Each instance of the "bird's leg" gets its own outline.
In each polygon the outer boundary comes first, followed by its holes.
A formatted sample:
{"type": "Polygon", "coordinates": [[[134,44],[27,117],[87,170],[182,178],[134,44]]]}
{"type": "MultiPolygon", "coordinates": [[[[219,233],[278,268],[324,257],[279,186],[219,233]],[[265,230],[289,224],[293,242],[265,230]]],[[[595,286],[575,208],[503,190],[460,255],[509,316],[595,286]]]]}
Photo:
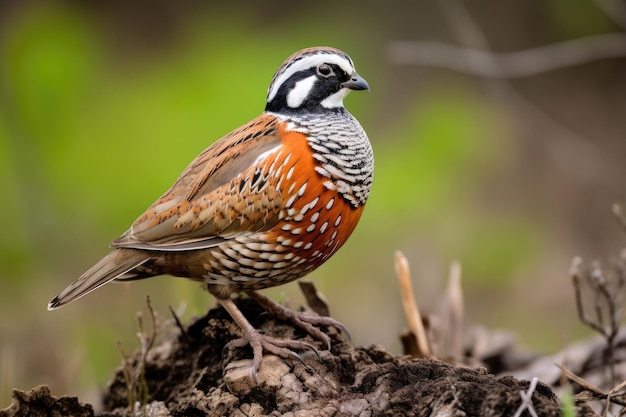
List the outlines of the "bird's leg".
{"type": "Polygon", "coordinates": [[[235,348],[242,347],[249,343],[253,352],[253,357],[251,366],[253,379],[258,384],[257,370],[261,362],[264,350],[284,358],[295,358],[302,362],[304,360],[293,350],[304,350],[308,349],[316,351],[315,347],[306,342],[286,339],[279,339],[259,333],[245,317],[230,297],[226,299],[218,298],[219,303],[224,307],[243,332],[243,337],[233,340],[225,345],[224,349],[230,351],[235,348]]]}
{"type": "Polygon", "coordinates": [[[278,318],[289,322],[305,331],[314,338],[320,340],[326,345],[329,351],[331,348],[331,340],[329,336],[313,325],[324,325],[336,327],[343,331],[350,337],[349,331],[346,326],[336,320],[329,317],[325,317],[312,314],[305,312],[297,313],[275,302],[269,298],[256,291],[248,291],[247,294],[271,314],[278,318]]]}

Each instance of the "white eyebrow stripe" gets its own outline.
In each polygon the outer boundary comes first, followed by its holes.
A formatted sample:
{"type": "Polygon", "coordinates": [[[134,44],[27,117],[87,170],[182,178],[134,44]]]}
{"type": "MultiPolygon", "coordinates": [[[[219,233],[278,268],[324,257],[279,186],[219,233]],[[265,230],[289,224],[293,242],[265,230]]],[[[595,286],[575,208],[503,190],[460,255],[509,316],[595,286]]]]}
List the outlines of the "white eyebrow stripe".
{"type": "Polygon", "coordinates": [[[354,68],[349,60],[336,54],[323,54],[318,54],[307,56],[292,63],[285,68],[282,73],[275,78],[268,91],[267,102],[271,102],[284,82],[290,78],[293,74],[324,63],[335,64],[339,66],[342,70],[348,74],[354,73],[354,68]]]}

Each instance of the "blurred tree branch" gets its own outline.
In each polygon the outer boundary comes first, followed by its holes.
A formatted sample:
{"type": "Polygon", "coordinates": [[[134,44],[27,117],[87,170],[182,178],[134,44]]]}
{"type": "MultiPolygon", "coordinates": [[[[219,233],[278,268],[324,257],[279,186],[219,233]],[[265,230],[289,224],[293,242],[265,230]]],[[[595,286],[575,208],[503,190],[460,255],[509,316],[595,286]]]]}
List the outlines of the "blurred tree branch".
{"type": "Polygon", "coordinates": [[[595,0],[596,5],[610,18],[617,24],[626,30],[626,3],[620,0],[595,0]]]}
{"type": "MultiPolygon", "coordinates": [[[[626,56],[626,34],[608,34],[587,37],[517,52],[502,54],[491,52],[488,40],[472,17],[464,0],[446,0],[439,2],[444,18],[458,40],[460,47],[430,42],[392,42],[388,49],[388,54],[393,63],[417,65],[437,65],[486,78],[484,86],[488,92],[509,107],[515,110],[515,115],[521,115],[522,127],[533,126],[526,136],[538,139],[551,138],[541,143],[557,167],[582,183],[601,175],[613,176],[620,172],[621,161],[603,151],[591,141],[566,126],[523,95],[511,81],[512,78],[532,75],[564,67],[607,58],[626,56]],[[540,137],[533,132],[541,131],[540,137]]],[[[617,6],[609,4],[610,0],[596,0],[600,7],[615,20],[619,11],[617,6]]]]}
{"type": "Polygon", "coordinates": [[[391,43],[389,47],[389,54],[391,61],[397,64],[441,67],[476,76],[508,79],[526,77],[562,68],[599,60],[626,56],[626,35],[617,33],[591,36],[511,53],[496,53],[486,50],[465,48],[436,42],[419,42],[399,41],[391,43]]]}

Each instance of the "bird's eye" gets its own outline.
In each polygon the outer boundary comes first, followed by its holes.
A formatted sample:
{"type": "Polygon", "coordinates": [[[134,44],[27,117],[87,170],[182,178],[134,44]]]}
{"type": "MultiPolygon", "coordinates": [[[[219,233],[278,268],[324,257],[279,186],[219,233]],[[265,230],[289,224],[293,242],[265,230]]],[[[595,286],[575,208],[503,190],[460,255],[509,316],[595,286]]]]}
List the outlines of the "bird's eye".
{"type": "Polygon", "coordinates": [[[323,65],[318,66],[317,71],[318,74],[322,76],[327,78],[333,75],[334,75],[334,73],[332,69],[329,65],[325,64],[321,64],[323,65]]]}

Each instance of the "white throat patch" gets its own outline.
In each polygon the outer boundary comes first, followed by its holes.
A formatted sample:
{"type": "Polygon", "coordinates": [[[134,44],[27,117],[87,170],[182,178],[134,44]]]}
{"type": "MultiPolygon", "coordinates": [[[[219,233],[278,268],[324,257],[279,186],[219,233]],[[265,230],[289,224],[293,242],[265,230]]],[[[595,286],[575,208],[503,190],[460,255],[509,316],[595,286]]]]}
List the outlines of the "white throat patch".
{"type": "Polygon", "coordinates": [[[336,108],[343,107],[343,99],[347,96],[350,91],[348,88],[343,88],[329,96],[320,103],[323,107],[328,108],[336,108]]]}

